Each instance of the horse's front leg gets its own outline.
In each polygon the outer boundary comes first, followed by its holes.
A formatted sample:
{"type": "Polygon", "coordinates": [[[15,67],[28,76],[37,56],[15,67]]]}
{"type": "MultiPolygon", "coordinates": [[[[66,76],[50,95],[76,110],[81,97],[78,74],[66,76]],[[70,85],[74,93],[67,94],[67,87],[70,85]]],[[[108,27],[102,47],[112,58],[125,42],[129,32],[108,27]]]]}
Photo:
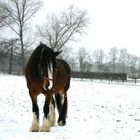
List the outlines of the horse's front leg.
{"type": "Polygon", "coordinates": [[[44,108],[43,109],[44,113],[44,117],[42,126],[40,127],[40,131],[43,132],[49,132],[50,131],[50,127],[54,125],[55,123],[55,103],[53,99],[52,95],[48,95],[47,93],[45,100],[44,108]]]}
{"type": "Polygon", "coordinates": [[[39,109],[37,103],[37,96],[35,92],[31,91],[29,91],[30,96],[32,101],[32,105],[33,117],[32,124],[30,130],[32,132],[38,132],[39,130],[39,109]]]}

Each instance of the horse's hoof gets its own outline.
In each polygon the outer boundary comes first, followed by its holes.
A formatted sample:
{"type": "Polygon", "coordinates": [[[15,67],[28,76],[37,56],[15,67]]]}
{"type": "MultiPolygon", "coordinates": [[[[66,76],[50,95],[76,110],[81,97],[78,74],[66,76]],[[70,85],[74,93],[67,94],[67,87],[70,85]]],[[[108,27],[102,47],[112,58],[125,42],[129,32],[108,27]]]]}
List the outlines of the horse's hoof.
{"type": "Polygon", "coordinates": [[[50,119],[49,122],[50,120],[50,125],[51,127],[55,126],[55,119],[53,120],[50,119]]]}
{"type": "Polygon", "coordinates": [[[62,120],[58,122],[59,127],[60,126],[63,126],[67,123],[66,122],[62,120]]]}
{"type": "Polygon", "coordinates": [[[51,127],[55,126],[55,122],[51,122],[51,127]]]}
{"type": "Polygon", "coordinates": [[[30,131],[31,132],[38,132],[39,131],[39,127],[33,128],[31,126],[30,131]]]}
{"type": "Polygon", "coordinates": [[[44,126],[40,127],[39,132],[50,132],[50,128],[46,127],[42,127],[44,126]]]}

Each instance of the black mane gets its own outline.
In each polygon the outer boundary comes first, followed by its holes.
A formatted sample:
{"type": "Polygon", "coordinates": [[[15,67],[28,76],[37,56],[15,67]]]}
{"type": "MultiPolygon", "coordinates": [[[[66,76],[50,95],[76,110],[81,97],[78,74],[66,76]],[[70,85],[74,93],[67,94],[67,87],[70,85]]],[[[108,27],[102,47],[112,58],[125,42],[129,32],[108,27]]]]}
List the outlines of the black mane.
{"type": "Polygon", "coordinates": [[[52,61],[53,67],[54,70],[56,66],[56,60],[53,56],[53,51],[52,49],[48,47],[44,44],[41,43],[33,52],[31,55],[31,56],[27,65],[29,65],[31,77],[36,80],[41,80],[42,76],[42,72],[41,74],[42,69],[46,69],[47,72],[47,68],[50,68],[50,64],[52,61]]]}

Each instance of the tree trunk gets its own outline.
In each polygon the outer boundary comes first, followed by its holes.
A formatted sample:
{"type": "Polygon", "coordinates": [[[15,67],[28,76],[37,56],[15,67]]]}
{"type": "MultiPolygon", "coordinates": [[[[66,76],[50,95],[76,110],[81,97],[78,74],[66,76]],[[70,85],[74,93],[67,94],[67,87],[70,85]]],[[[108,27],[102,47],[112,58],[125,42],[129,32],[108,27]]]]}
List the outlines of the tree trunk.
{"type": "Polygon", "coordinates": [[[25,62],[25,57],[24,50],[23,37],[23,32],[21,27],[20,32],[20,39],[21,45],[21,49],[22,63],[22,74],[24,74],[25,62]]]}
{"type": "Polygon", "coordinates": [[[9,74],[12,74],[12,65],[13,53],[13,41],[11,45],[10,56],[10,61],[9,70],[9,74]]]}

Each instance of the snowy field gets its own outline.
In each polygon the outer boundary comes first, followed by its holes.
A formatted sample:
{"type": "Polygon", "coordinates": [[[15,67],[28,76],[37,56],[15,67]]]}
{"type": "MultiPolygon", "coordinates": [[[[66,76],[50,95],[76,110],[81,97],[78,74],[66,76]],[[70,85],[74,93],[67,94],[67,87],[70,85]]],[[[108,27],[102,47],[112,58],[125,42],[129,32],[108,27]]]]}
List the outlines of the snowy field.
{"type": "MultiPolygon", "coordinates": [[[[0,140],[73,140],[77,139],[96,140],[140,140],[140,85],[116,84],[112,83],[112,84],[102,82],[102,83],[94,81],[85,81],[71,80],[71,87],[68,92],[68,98],[69,102],[67,123],[66,126],[61,127],[56,125],[52,127],[50,132],[29,132],[30,127],[32,119],[31,101],[29,96],[24,77],[20,76],[16,76],[0,75],[0,140]]],[[[42,116],[42,110],[44,97],[41,94],[38,99],[41,113],[40,116],[42,116]]],[[[39,119],[42,121],[42,118],[39,119]]]]}

